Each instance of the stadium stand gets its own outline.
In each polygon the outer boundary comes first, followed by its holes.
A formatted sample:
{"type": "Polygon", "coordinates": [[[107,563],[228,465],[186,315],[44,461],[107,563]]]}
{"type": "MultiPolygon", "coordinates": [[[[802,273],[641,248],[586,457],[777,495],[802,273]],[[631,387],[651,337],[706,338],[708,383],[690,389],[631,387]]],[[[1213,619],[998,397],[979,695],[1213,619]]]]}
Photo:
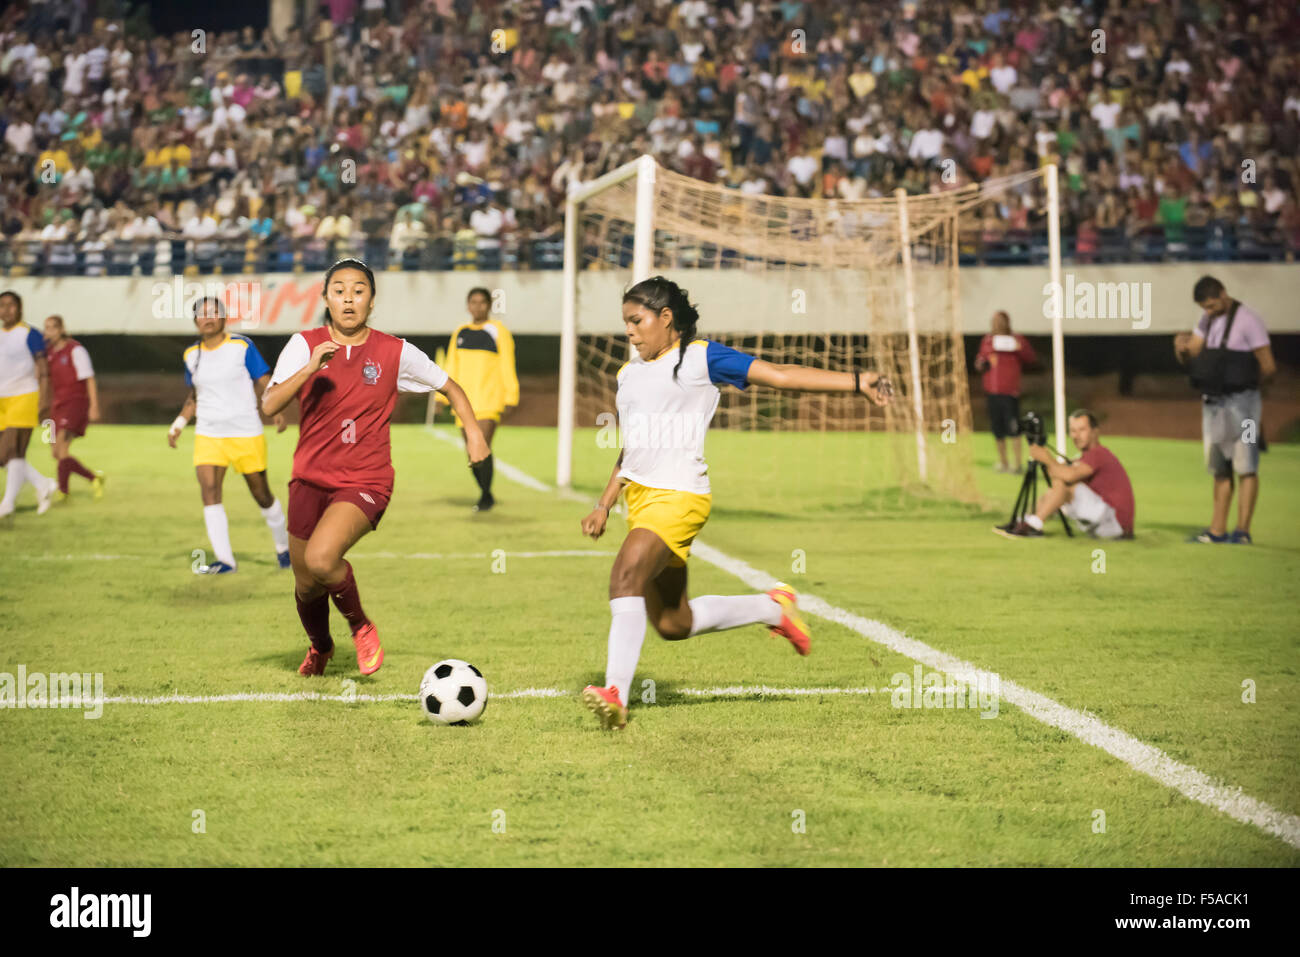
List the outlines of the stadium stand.
{"type": "MultiPolygon", "coordinates": [[[[924,0],[901,4],[902,17],[878,17],[868,2],[595,2],[587,0],[329,2],[281,37],[252,29],[206,36],[200,52],[191,33],[156,37],[143,16],[93,17],[89,0],[12,4],[0,16],[0,271],[15,275],[111,275],[318,270],[343,255],[360,255],[379,268],[410,270],[559,269],[565,191],[646,152],[678,172],[750,193],[845,198],[939,191],[1057,161],[1063,169],[1063,256],[1071,262],[1292,261],[1300,244],[1300,11],[1286,0],[1121,4],[924,0]]],[[[963,262],[1005,265],[1045,262],[1044,198],[1037,184],[986,208],[960,237],[963,262]]]]}

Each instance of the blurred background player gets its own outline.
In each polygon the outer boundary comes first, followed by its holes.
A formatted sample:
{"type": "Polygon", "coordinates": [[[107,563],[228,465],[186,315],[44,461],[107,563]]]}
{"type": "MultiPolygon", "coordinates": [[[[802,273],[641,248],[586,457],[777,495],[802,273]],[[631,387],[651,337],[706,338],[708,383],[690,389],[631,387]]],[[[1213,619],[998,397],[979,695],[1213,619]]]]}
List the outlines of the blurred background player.
{"type": "Polygon", "coordinates": [[[305,676],[321,676],[334,650],[328,622],[330,598],[349,624],[361,674],[373,674],[382,664],[384,655],[376,627],[363,610],[353,569],[343,556],[361,537],[378,526],[391,498],[395,478],[391,454],[390,423],[399,392],[441,391],[466,423],[466,444],[471,466],[490,454],[465,393],[427,355],[411,343],[367,326],[375,298],[374,274],[364,263],[350,258],[336,262],[325,274],[323,289],[329,323],[293,335],[279,356],[270,385],[262,395],[262,410],[277,417],[295,397],[300,403],[299,435],[289,489],[289,538],[298,614],[311,643],[298,672],[305,676]],[[340,436],[340,423],[350,423],[340,436]]]}
{"type": "MultiPolygon", "coordinates": [[[[504,412],[518,404],[519,394],[513,337],[502,321],[490,317],[491,297],[488,288],[476,287],[467,295],[467,306],[472,319],[453,331],[447,352],[445,371],[466,393],[481,431],[490,450],[496,428],[504,412]]],[[[486,511],[495,504],[491,491],[494,459],[490,456],[471,468],[482,493],[474,511],[486,511]]],[[[435,399],[441,406],[448,402],[440,393],[435,399]]],[[[454,416],[464,438],[463,423],[458,416],[454,416]]]]}
{"type": "Polygon", "coordinates": [[[42,514],[48,510],[57,487],[56,483],[33,468],[26,458],[32,430],[47,418],[49,410],[49,378],[44,339],[41,334],[22,321],[22,300],[15,291],[0,292],[0,462],[6,469],[4,494],[0,502],[0,518],[8,517],[14,512],[18,495],[24,483],[30,482],[36,490],[38,500],[37,513],[42,514]]]}
{"type": "Polygon", "coordinates": [[[92,471],[70,454],[71,440],[85,435],[89,422],[99,422],[100,416],[97,388],[90,356],[82,344],[67,336],[63,317],[51,314],[44,322],[44,338],[52,392],[52,418],[55,428],[53,452],[57,465],[58,496],[62,499],[68,496],[71,475],[76,474],[90,480],[95,500],[103,497],[104,476],[101,471],[92,471]]]}
{"type": "Polygon", "coordinates": [[[681,640],[704,633],[762,623],[788,640],[801,655],[809,654],[810,633],[798,614],[796,591],[781,582],[764,594],[687,598],[687,562],[692,542],[707,521],[711,508],[711,489],[703,453],[704,439],[720,399],[719,383],[742,389],[751,383],[789,391],[862,393],[881,406],[889,401],[891,386],[876,373],[843,372],[769,363],[715,342],[695,338],[698,313],[684,289],[661,275],[634,284],[623,296],[623,315],[631,359],[618,371],[617,402],[622,449],[606,488],[590,514],[581,523],[582,532],[595,540],[603,534],[609,513],[625,486],[629,530],[612,567],[609,590],[611,621],[608,637],[605,686],[588,686],[581,697],[606,731],[626,726],[629,691],[649,622],[665,640],[681,640]]]}
{"type": "Polygon", "coordinates": [[[1035,353],[1024,336],[1012,333],[1009,315],[1004,311],[996,311],[992,318],[992,332],[982,338],[975,362],[975,369],[983,373],[982,383],[987,399],[987,408],[999,458],[995,471],[1019,473],[1022,469],[1019,396],[1022,367],[1037,362],[1035,353]],[[1012,439],[1015,463],[1014,467],[1008,464],[1005,441],[1012,439]]]}
{"type": "MultiPolygon", "coordinates": [[[[197,412],[193,461],[201,492],[205,525],[217,561],[200,567],[199,573],[216,574],[234,572],[237,567],[230,540],[227,516],[222,501],[223,478],[229,465],[242,474],[271,532],[280,569],[290,567],[287,521],[282,506],[270,490],[267,474],[267,448],[257,398],[270,379],[270,369],[249,337],[226,333],[224,307],[216,297],[206,297],[195,304],[195,323],[201,339],[184,352],[185,381],[190,391],[183,408],[168,432],[168,443],[173,449],[190,416],[197,412]]],[[[279,433],[288,427],[283,414],[272,417],[279,433]]]]}

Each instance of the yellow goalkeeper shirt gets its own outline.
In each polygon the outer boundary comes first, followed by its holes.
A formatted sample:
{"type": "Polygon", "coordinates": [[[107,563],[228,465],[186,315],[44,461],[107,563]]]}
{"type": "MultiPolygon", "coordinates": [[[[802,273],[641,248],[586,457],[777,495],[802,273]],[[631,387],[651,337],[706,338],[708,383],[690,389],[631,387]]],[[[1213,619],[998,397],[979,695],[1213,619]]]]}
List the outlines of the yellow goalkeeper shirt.
{"type": "MultiPolygon", "coordinates": [[[[498,421],[504,408],[519,402],[519,387],[516,372],[513,336],[500,320],[490,319],[482,324],[467,322],[456,329],[451,338],[444,367],[449,376],[464,389],[477,419],[498,421]]],[[[440,394],[437,400],[446,402],[440,394]]]]}

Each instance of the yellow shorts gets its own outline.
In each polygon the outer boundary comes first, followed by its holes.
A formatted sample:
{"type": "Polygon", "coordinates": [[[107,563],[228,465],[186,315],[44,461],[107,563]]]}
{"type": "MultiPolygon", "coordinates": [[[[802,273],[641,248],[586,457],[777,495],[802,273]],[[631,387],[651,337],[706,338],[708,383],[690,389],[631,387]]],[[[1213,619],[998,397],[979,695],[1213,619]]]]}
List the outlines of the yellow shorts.
{"type": "Polygon", "coordinates": [[[0,397],[0,431],[7,429],[36,429],[39,424],[39,392],[34,392],[8,397],[0,397]]]}
{"type": "Polygon", "coordinates": [[[255,473],[267,470],[267,447],[264,435],[249,437],[215,437],[196,434],[193,459],[193,465],[231,466],[241,474],[255,473]]]}
{"type": "Polygon", "coordinates": [[[624,490],[628,513],[629,530],[643,528],[650,530],[661,538],[673,554],[670,565],[684,566],[689,555],[691,544],[708,519],[711,507],[711,495],[672,490],[653,489],[629,481],[624,490]]]}

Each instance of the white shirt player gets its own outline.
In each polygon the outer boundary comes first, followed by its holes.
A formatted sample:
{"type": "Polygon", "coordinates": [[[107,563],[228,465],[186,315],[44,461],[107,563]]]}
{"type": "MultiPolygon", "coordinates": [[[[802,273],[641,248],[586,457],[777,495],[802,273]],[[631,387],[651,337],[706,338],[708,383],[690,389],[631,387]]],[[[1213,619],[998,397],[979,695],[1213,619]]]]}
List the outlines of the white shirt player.
{"type": "Polygon", "coordinates": [[[730,384],[744,390],[753,357],[715,342],[698,339],[688,345],[675,380],[672,374],[680,353],[676,346],[654,360],[646,361],[636,351],[618,373],[617,407],[624,456],[619,476],[646,487],[706,494],[711,492],[703,450],[706,434],[721,396],[716,383],[730,384]]]}
{"type": "Polygon", "coordinates": [[[271,370],[249,337],[228,333],[221,345],[209,349],[197,343],[186,350],[184,356],[186,386],[194,386],[197,399],[195,428],[197,434],[212,437],[255,437],[264,434],[254,383],[271,370]]]}
{"type": "Polygon", "coordinates": [[[8,330],[0,329],[0,399],[37,392],[39,388],[36,372],[35,357],[44,354],[45,348],[44,339],[40,332],[20,321],[8,330]]]}
{"type": "MultiPolygon", "coordinates": [[[[398,392],[425,393],[443,388],[449,377],[428,355],[408,341],[402,339],[402,350],[400,354],[397,385],[398,392]]],[[[311,350],[303,336],[296,333],[290,339],[279,356],[268,387],[288,380],[310,362],[311,350]]],[[[352,345],[340,345],[340,348],[350,351],[352,345]]]]}

